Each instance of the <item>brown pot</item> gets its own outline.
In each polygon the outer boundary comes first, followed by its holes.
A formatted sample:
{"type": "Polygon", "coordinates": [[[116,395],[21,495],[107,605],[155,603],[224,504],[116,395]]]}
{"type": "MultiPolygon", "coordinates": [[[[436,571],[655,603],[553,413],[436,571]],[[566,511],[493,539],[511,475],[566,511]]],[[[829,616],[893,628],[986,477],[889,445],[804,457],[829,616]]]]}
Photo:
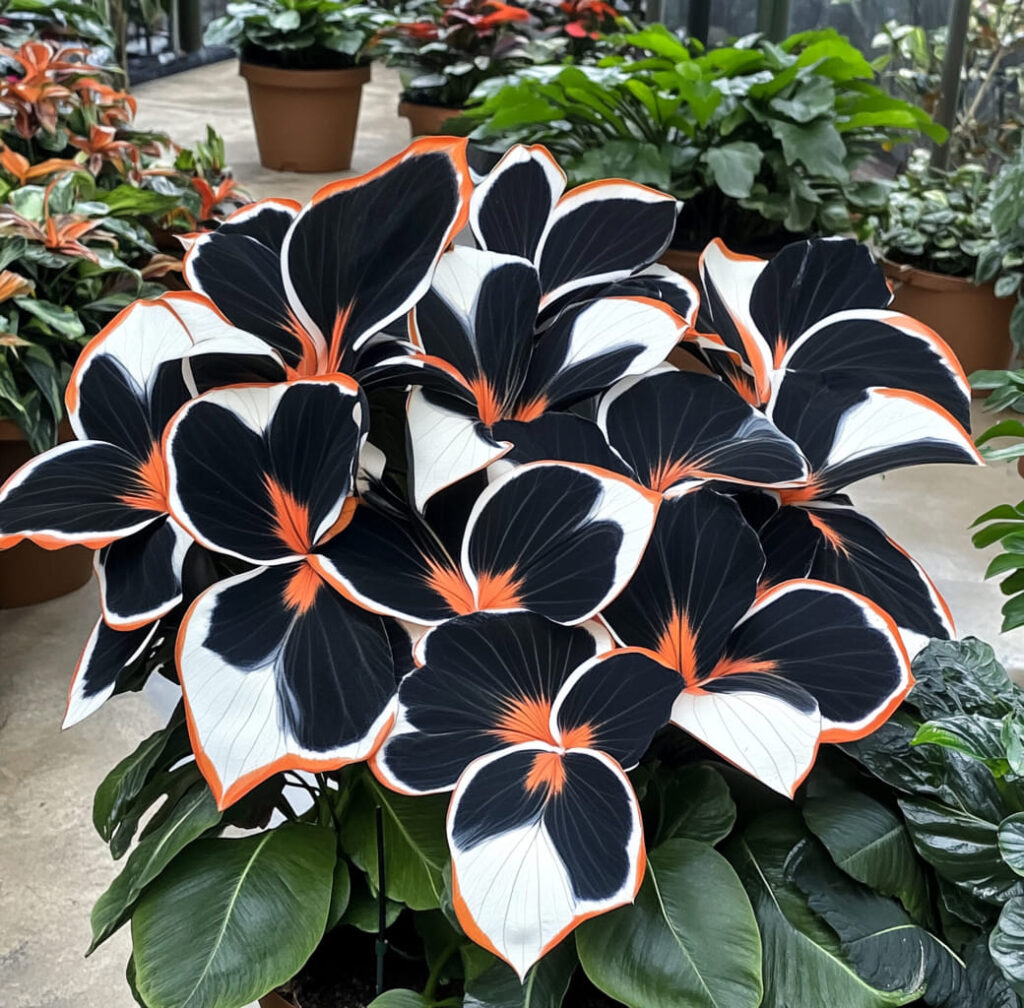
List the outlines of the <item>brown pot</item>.
{"type": "Polygon", "coordinates": [[[444,125],[448,120],[461,114],[462,108],[426,105],[401,100],[398,107],[398,115],[409,120],[411,136],[415,137],[422,136],[447,135],[444,125]]]}
{"type": "Polygon", "coordinates": [[[289,70],[241,62],[240,74],[247,81],[261,164],[274,170],[302,172],[329,172],[350,169],[363,84],[370,80],[369,66],[331,70],[289,70]]]}
{"type": "MultiPolygon", "coordinates": [[[[92,551],[80,546],[69,547],[56,551],[45,550],[26,540],[0,554],[0,610],[44,602],[67,594],[83,586],[92,575],[92,551]]],[[[17,426],[9,420],[0,420],[0,486],[17,469],[32,458],[33,454],[17,426]]],[[[65,420],[59,431],[59,441],[72,440],[74,435],[65,420]]]]}
{"type": "Polygon", "coordinates": [[[1012,351],[1009,335],[1009,324],[1015,298],[996,298],[992,284],[976,285],[967,279],[947,276],[883,260],[883,267],[894,288],[893,308],[922,322],[937,332],[951,347],[967,374],[980,369],[1003,369],[1009,366],[1012,351]]]}
{"type": "Polygon", "coordinates": [[[699,286],[700,277],[699,272],[699,264],[700,252],[696,250],[677,249],[669,248],[662,255],[659,260],[662,264],[675,271],[699,286]]]}
{"type": "Polygon", "coordinates": [[[292,1002],[286,1000],[274,991],[258,999],[260,1008],[295,1008],[292,1002]]]}

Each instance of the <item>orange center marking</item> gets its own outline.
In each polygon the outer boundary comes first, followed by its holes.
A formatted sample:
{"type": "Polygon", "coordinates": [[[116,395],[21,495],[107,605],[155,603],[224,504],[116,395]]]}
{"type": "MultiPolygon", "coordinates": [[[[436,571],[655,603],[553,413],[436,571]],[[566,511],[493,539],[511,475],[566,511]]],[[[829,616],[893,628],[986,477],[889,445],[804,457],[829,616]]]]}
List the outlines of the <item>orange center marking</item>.
{"type": "Polygon", "coordinates": [[[780,337],[778,337],[774,346],[773,359],[773,366],[777,369],[781,369],[785,355],[788,349],[788,343],[780,337]]]}
{"type": "Polygon", "coordinates": [[[562,732],[562,747],[566,749],[577,748],[589,748],[593,747],[595,739],[595,733],[593,727],[586,723],[562,732]]]}
{"type": "Polygon", "coordinates": [[[548,401],[545,396],[541,395],[536,398],[526,403],[519,407],[514,416],[515,420],[523,422],[529,422],[538,418],[544,413],[548,406],[548,401]]]}
{"type": "Polygon", "coordinates": [[[765,660],[741,658],[723,658],[716,665],[711,673],[710,678],[715,678],[730,675],[746,673],[771,673],[776,671],[776,662],[765,660]]]}
{"type": "Polygon", "coordinates": [[[513,569],[504,572],[488,573],[480,573],[478,577],[477,600],[476,608],[480,611],[495,610],[511,610],[523,608],[519,593],[522,583],[515,578],[513,569]]]}
{"type": "Polygon", "coordinates": [[[465,615],[476,611],[477,607],[471,589],[458,570],[444,565],[432,559],[426,559],[427,568],[426,581],[430,588],[439,594],[456,614],[465,615]]]}
{"type": "Polygon", "coordinates": [[[737,370],[729,376],[729,380],[739,395],[750,405],[758,408],[761,404],[761,400],[755,388],[752,378],[744,372],[737,370]]]}
{"type": "Polygon", "coordinates": [[[283,596],[284,603],[288,608],[296,610],[299,615],[303,615],[313,606],[322,583],[321,579],[315,570],[307,563],[302,563],[285,588],[283,596]]]}
{"type": "Polygon", "coordinates": [[[688,476],[696,477],[703,474],[697,464],[679,460],[662,460],[650,471],[649,480],[649,487],[659,493],[663,493],[675,484],[688,476]]]}
{"type": "Polygon", "coordinates": [[[522,697],[517,699],[510,699],[505,702],[506,709],[499,722],[495,734],[504,742],[510,745],[539,741],[556,744],[551,735],[550,726],[551,703],[544,698],[522,697]]]}
{"type": "Polygon", "coordinates": [[[309,553],[311,547],[308,509],[300,503],[287,491],[269,476],[265,476],[264,480],[273,510],[273,531],[292,553],[302,555],[309,553]]]}
{"type": "Polygon", "coordinates": [[[849,557],[849,551],[843,538],[823,517],[808,510],[806,514],[813,527],[818,530],[831,548],[849,557]]]}
{"type": "Polygon", "coordinates": [[[485,425],[490,426],[504,418],[503,406],[498,402],[495,390],[485,376],[479,376],[468,382],[469,387],[476,400],[479,418],[485,425]]]}
{"type": "Polygon", "coordinates": [[[352,312],[351,302],[347,307],[337,312],[334,321],[330,338],[329,353],[327,365],[327,373],[333,373],[340,370],[344,351],[344,341],[347,324],[352,312]]]}
{"type": "Polygon", "coordinates": [[[531,793],[543,787],[546,791],[548,796],[558,795],[564,787],[566,779],[565,771],[561,754],[552,752],[542,752],[535,755],[531,768],[525,783],[526,789],[531,793]]]}
{"type": "Polygon", "coordinates": [[[696,634],[691,630],[685,613],[674,608],[670,621],[658,640],[655,651],[664,662],[679,673],[687,684],[692,684],[696,673],[697,658],[696,653],[696,634]]]}
{"type": "Polygon", "coordinates": [[[780,500],[782,504],[799,503],[816,499],[820,496],[821,488],[818,479],[812,474],[805,485],[801,487],[779,491],[780,500]]]}
{"type": "Polygon", "coordinates": [[[158,445],[154,443],[146,460],[139,465],[135,475],[136,490],[120,496],[120,500],[130,507],[163,512],[167,510],[168,476],[158,445]]]}

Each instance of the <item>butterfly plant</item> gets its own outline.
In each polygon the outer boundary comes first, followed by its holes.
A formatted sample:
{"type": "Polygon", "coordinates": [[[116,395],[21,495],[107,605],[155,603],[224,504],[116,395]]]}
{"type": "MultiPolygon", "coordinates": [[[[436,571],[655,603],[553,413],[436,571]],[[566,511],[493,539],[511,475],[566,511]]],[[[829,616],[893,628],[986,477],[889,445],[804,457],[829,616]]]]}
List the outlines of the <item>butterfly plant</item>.
{"type": "MultiPolygon", "coordinates": [[[[107,786],[105,833],[124,852],[147,801],[193,794],[188,816],[165,813],[140,841],[175,827],[168,849],[105,896],[94,917],[98,941],[133,917],[133,982],[142,1003],[172,1005],[193,968],[159,953],[173,928],[147,924],[189,911],[188,933],[208,912],[183,896],[190,861],[249,842],[217,833],[241,824],[275,845],[317,823],[331,827],[325,889],[342,907],[331,921],[320,897],[275,914],[272,934],[249,934],[250,950],[277,945],[295,915],[310,914],[288,956],[268,952],[244,979],[220,960],[223,928],[188,1003],[241,1004],[290,978],[345,908],[350,870],[370,889],[423,910],[447,905],[453,928],[512,967],[520,980],[584,921],[645,898],[646,838],[662,834],[643,798],[652,754],[683,749],[713,766],[733,767],[790,801],[824,745],[863,739],[890,718],[912,686],[909,658],[924,638],[952,636],[951,616],[923,569],[844,496],[856,480],[915,462],[979,463],[969,433],[968,385],[952,353],[931,330],[889,308],[890,290],[866,249],[850,240],[800,241],[764,263],[712,242],[701,256],[701,289],[657,263],[675,229],[678,201],[638,184],[613,179],[566,191],[565,175],[543,147],[514,147],[484,177],[471,170],[465,140],[421,139],[369,174],[328,184],[306,205],[269,198],[191,240],[184,267],[190,290],[131,305],[88,345],[68,386],[67,408],[78,439],[31,460],[0,490],[0,547],[28,539],[49,550],[79,543],[95,549],[102,612],[73,677],[65,723],[73,724],[156,670],[181,686],[182,704],[159,743],[107,786]],[[367,799],[392,816],[383,838],[415,848],[416,822],[443,804],[447,818],[425,896],[399,864],[383,880],[364,842],[367,799]],[[317,799],[310,810],[282,790],[297,781],[317,799]],[[681,352],[696,359],[704,374],[666,363],[681,352]],[[294,822],[266,825],[272,808],[294,822]]],[[[715,1003],[753,1004],[751,992],[715,1003]]],[[[284,865],[265,884],[284,887],[284,865]]]]}

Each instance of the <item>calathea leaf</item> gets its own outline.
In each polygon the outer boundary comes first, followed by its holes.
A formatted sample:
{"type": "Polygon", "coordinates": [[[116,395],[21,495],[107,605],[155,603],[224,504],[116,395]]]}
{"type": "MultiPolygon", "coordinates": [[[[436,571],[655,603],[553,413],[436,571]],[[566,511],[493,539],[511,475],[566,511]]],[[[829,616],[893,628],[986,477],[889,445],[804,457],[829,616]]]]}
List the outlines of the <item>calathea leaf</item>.
{"type": "Polygon", "coordinates": [[[851,790],[844,790],[831,796],[810,798],[804,803],[803,814],[809,828],[825,846],[836,865],[850,876],[884,896],[898,897],[912,917],[920,923],[929,923],[931,916],[928,886],[907,831],[901,819],[884,805],[863,793],[851,790]]]}
{"type": "Polygon", "coordinates": [[[681,837],[714,845],[728,835],[736,821],[736,808],[728,785],[719,772],[709,765],[690,765],[673,772],[667,782],[662,775],[654,780],[651,801],[659,805],[660,819],[656,833],[651,839],[651,846],[655,847],[672,837],[681,837]]]}
{"type": "Polygon", "coordinates": [[[128,920],[132,908],[144,888],[157,877],[178,853],[220,821],[221,815],[205,781],[197,781],[178,801],[170,802],[171,808],[155,829],[150,829],[129,857],[122,871],[94,906],[91,917],[93,936],[88,955],[128,920]]]}
{"type": "Polygon", "coordinates": [[[1006,979],[993,961],[986,936],[980,936],[967,946],[963,956],[966,963],[971,995],[970,1008],[1020,1008],[1021,1001],[1011,988],[1006,979]]]}
{"type": "Polygon", "coordinates": [[[959,641],[932,640],[917,656],[912,667],[916,682],[907,700],[919,709],[926,720],[944,716],[964,713],[1000,718],[1011,710],[1015,699],[1015,689],[1005,670],[997,660],[991,646],[974,638],[969,637],[959,641]]]}
{"type": "Polygon", "coordinates": [[[1010,900],[1004,905],[997,923],[990,936],[988,945],[991,958],[1006,979],[1017,992],[1024,994],[1024,897],[1017,897],[1010,900]]]}
{"type": "Polygon", "coordinates": [[[388,898],[404,903],[414,910],[427,910],[439,907],[443,890],[442,872],[449,859],[445,830],[445,817],[449,799],[448,795],[429,795],[412,798],[384,789],[369,773],[364,773],[354,787],[342,829],[342,846],[354,864],[365,873],[372,888],[378,887],[376,807],[381,807],[384,836],[386,889],[388,898]]]}
{"type": "Polygon", "coordinates": [[[918,853],[942,876],[977,899],[986,902],[1000,904],[1011,898],[1024,895],[1024,884],[1003,859],[999,843],[999,824],[962,810],[925,799],[902,798],[899,803],[918,853]]]}
{"type": "Polygon", "coordinates": [[[873,987],[903,999],[896,1003],[908,1003],[923,994],[930,1004],[958,1005],[968,1008],[966,975],[963,962],[945,945],[929,932],[915,924],[899,905],[844,876],[815,841],[802,841],[791,854],[786,865],[787,875],[806,897],[809,907],[826,921],[839,937],[843,952],[860,977],[873,987]]]}
{"type": "Polygon", "coordinates": [[[588,920],[577,929],[576,941],[581,963],[589,979],[606,994],[632,1008],[756,1008],[761,1002],[761,942],[748,898],[730,864],[709,845],[678,837],[668,841],[649,853],[646,877],[634,904],[588,920]]]}
{"type": "Polygon", "coordinates": [[[999,851],[1004,861],[1016,874],[1024,876],[1024,813],[1018,813],[1008,817],[999,825],[997,833],[997,840],[999,851]]]}
{"type": "Polygon", "coordinates": [[[291,978],[307,960],[324,933],[331,898],[336,842],[334,832],[310,824],[288,823],[273,830],[241,838],[199,840],[185,849],[143,894],[131,919],[137,989],[149,1008],[240,1008],[291,978]]]}
{"type": "MultiPolygon", "coordinates": [[[[474,974],[470,972],[470,962],[467,958],[467,976],[463,1008],[560,1008],[571,978],[578,964],[575,943],[570,939],[563,941],[533,966],[522,983],[508,965],[485,953],[488,966],[474,974]]],[[[474,956],[473,964],[478,970],[481,959],[474,956]]]]}
{"type": "Polygon", "coordinates": [[[769,813],[754,822],[739,839],[730,844],[727,852],[748,892],[759,925],[764,953],[763,973],[765,986],[762,1008],[821,1008],[826,1005],[847,1008],[871,1008],[904,1003],[902,995],[882,991],[862,980],[844,953],[835,933],[811,910],[802,892],[787,878],[786,867],[791,853],[808,835],[794,812],[769,813]]]}

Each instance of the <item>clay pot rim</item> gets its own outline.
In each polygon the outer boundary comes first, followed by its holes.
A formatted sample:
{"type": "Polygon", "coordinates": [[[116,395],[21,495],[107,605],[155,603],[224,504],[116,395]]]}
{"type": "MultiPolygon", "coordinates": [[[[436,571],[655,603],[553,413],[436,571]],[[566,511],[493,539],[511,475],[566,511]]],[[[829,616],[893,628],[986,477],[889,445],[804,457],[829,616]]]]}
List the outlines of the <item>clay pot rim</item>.
{"type": "Polygon", "coordinates": [[[881,261],[886,276],[901,283],[925,289],[943,292],[962,292],[968,289],[984,290],[992,286],[991,284],[977,285],[971,279],[942,274],[895,262],[883,257],[881,261]]]}
{"type": "Polygon", "coordinates": [[[266,66],[239,60],[239,74],[248,81],[256,84],[300,90],[318,90],[334,88],[349,88],[361,86],[371,80],[371,64],[349,68],[320,70],[290,69],[266,66]]]}

